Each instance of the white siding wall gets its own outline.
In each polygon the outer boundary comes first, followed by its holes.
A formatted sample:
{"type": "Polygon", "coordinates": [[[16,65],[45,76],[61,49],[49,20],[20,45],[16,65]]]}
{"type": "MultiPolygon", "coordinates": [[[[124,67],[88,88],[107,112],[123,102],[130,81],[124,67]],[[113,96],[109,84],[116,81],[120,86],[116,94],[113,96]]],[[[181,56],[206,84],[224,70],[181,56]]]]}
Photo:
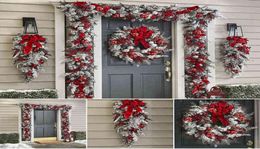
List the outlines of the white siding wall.
{"type": "Polygon", "coordinates": [[[47,4],[42,5],[34,4],[20,4],[0,3],[0,85],[0,89],[33,89],[50,88],[54,88],[55,78],[55,70],[54,59],[55,55],[54,48],[54,6],[47,4]],[[45,65],[45,71],[41,73],[39,77],[30,83],[24,83],[23,77],[13,64],[12,57],[13,53],[11,47],[12,49],[12,38],[17,34],[23,32],[22,21],[22,17],[35,17],[38,27],[39,34],[40,34],[47,38],[47,45],[50,50],[51,55],[48,61],[45,65]]]}
{"type": "MultiPolygon", "coordinates": [[[[54,12],[52,4],[50,4],[48,0],[18,0],[9,0],[1,0],[7,3],[0,3],[0,77],[1,89],[16,88],[14,89],[43,88],[54,88],[54,83],[55,79],[54,74],[54,12]],[[39,78],[28,84],[23,83],[22,77],[13,65],[11,58],[12,54],[11,50],[12,38],[15,34],[21,31],[22,23],[21,18],[27,16],[36,17],[40,33],[47,37],[52,56],[46,65],[46,72],[42,73],[39,78]]],[[[260,40],[260,1],[254,0],[174,0],[176,1],[168,0],[160,0],[159,4],[157,0],[129,0],[127,1],[120,1],[129,4],[152,4],[163,5],[178,4],[178,6],[205,5],[218,9],[224,17],[216,20],[215,34],[216,58],[219,58],[220,46],[227,34],[226,29],[226,23],[238,23],[238,25],[242,25],[244,30],[244,35],[249,38],[252,49],[250,56],[250,60],[239,78],[233,79],[229,78],[224,72],[223,64],[218,59],[216,63],[216,84],[229,84],[252,83],[260,83],[260,40]]],[[[93,2],[118,3],[118,0],[90,0],[93,2]]]]}
{"type": "Polygon", "coordinates": [[[0,103],[0,133],[10,133],[14,132],[18,133],[18,122],[19,106],[16,104],[21,103],[41,104],[56,105],[60,105],[64,104],[73,106],[70,114],[71,120],[70,118],[71,124],[71,131],[86,131],[86,106],[85,101],[75,101],[69,100],[71,101],[61,100],[54,101],[52,100],[36,100],[38,101],[32,100],[28,100],[24,101],[20,100],[13,100],[10,99],[6,100],[1,100],[0,103]]]}
{"type": "MultiPolygon", "coordinates": [[[[164,100],[156,101],[146,100],[147,106],[148,106],[147,110],[152,120],[144,132],[146,136],[141,136],[138,142],[132,147],[172,147],[173,141],[173,102],[169,100],[164,100]]],[[[112,112],[113,112],[113,101],[104,100],[98,101],[90,100],[92,101],[88,101],[88,147],[123,147],[121,140],[114,128],[112,112]]]]}
{"type": "Polygon", "coordinates": [[[15,105],[5,104],[0,104],[0,134],[3,133],[18,133],[18,120],[19,106],[15,105]]]}

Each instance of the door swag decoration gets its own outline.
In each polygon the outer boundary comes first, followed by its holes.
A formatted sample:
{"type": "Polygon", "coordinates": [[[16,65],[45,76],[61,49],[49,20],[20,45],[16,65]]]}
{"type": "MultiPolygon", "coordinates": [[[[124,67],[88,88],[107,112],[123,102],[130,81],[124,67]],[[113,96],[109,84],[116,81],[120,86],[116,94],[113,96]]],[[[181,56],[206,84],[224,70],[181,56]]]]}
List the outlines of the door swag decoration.
{"type": "Polygon", "coordinates": [[[41,35],[35,34],[28,34],[24,33],[26,34],[19,34],[13,38],[13,48],[14,53],[13,55],[14,63],[18,69],[18,70],[24,74],[26,83],[27,82],[29,82],[33,79],[38,77],[39,73],[43,68],[43,64],[48,60],[49,52],[47,47],[46,46],[46,38],[42,37],[41,35]]]}
{"type": "Polygon", "coordinates": [[[168,21],[182,21],[186,24],[185,35],[185,42],[186,56],[188,59],[185,64],[185,71],[186,89],[189,97],[206,97],[207,91],[209,67],[211,63],[208,58],[209,54],[208,53],[206,41],[206,32],[209,21],[210,22],[217,17],[217,11],[204,7],[194,6],[192,7],[178,8],[174,6],[169,6],[161,7],[153,5],[148,6],[142,5],[106,4],[101,4],[86,2],[74,2],[70,3],[66,2],[61,2],[58,8],[63,10],[69,21],[70,30],[70,36],[68,40],[68,46],[66,50],[66,62],[67,70],[66,79],[68,96],[74,98],[89,98],[93,97],[94,73],[94,69],[93,48],[94,44],[93,40],[94,36],[93,29],[95,24],[94,15],[100,15],[106,17],[111,17],[117,19],[121,19],[133,21],[157,21],[161,20],[168,21]]]}
{"type": "Polygon", "coordinates": [[[70,130],[69,125],[70,125],[69,118],[69,111],[70,111],[72,107],[68,105],[59,105],[61,106],[55,105],[49,105],[31,104],[22,104],[20,105],[22,112],[22,122],[21,126],[22,130],[22,141],[31,141],[31,136],[32,114],[33,110],[41,109],[44,110],[60,110],[61,112],[61,131],[62,139],[65,141],[63,142],[68,142],[73,141],[73,138],[71,132],[70,134],[70,130]]]}
{"type": "Polygon", "coordinates": [[[229,31],[229,35],[224,42],[223,51],[223,61],[225,69],[225,71],[231,75],[234,79],[236,77],[241,73],[245,63],[249,60],[250,48],[247,44],[248,44],[248,39],[244,37],[243,36],[242,26],[235,26],[234,33],[234,35],[232,36],[230,35],[231,33],[231,31],[229,31]],[[236,32],[236,29],[238,27],[240,27],[242,36],[236,35],[236,33],[238,34],[238,32],[236,32]]]}
{"type": "Polygon", "coordinates": [[[225,144],[229,145],[236,139],[240,137],[246,136],[250,136],[248,131],[256,128],[250,126],[251,117],[254,113],[248,114],[243,110],[241,105],[235,102],[228,101],[218,101],[212,102],[200,101],[199,105],[193,105],[189,110],[183,117],[183,127],[186,132],[186,134],[192,136],[197,139],[201,140],[203,144],[210,144],[216,146],[220,144],[225,144]]]}
{"type": "Polygon", "coordinates": [[[150,61],[163,57],[164,57],[168,56],[164,54],[167,50],[168,41],[167,39],[163,37],[162,33],[160,33],[159,29],[154,27],[150,27],[142,25],[142,26],[133,28],[124,26],[123,29],[118,30],[111,35],[111,37],[108,42],[109,46],[109,50],[111,51],[113,56],[117,57],[127,62],[128,63],[129,62],[133,64],[136,63],[138,67],[139,65],[140,64],[145,63],[150,64],[150,61]]]}
{"type": "Polygon", "coordinates": [[[113,107],[114,109],[113,115],[114,119],[115,128],[117,132],[122,138],[123,142],[125,145],[130,146],[134,144],[134,143],[138,141],[138,137],[143,134],[143,132],[144,128],[148,125],[148,121],[151,120],[148,118],[148,114],[146,111],[146,103],[140,100],[136,99],[134,100],[124,100],[115,102],[113,107]]]}

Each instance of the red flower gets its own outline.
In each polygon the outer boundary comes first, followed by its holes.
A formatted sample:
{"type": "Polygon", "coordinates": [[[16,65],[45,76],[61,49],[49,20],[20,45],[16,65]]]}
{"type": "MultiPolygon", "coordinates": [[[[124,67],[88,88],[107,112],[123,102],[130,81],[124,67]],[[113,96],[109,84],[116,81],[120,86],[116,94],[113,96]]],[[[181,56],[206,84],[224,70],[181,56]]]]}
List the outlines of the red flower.
{"type": "Polygon", "coordinates": [[[109,11],[110,7],[109,5],[105,5],[103,8],[103,11],[101,11],[105,14],[109,11]]]}
{"type": "Polygon", "coordinates": [[[166,19],[173,16],[174,14],[173,10],[169,9],[170,10],[167,10],[164,12],[163,13],[164,18],[166,19]]]}
{"type": "Polygon", "coordinates": [[[73,5],[77,7],[84,8],[86,4],[86,2],[74,2],[73,5]]]}
{"type": "Polygon", "coordinates": [[[193,6],[186,9],[189,11],[194,11],[200,8],[197,6],[193,6]]]}
{"type": "Polygon", "coordinates": [[[185,122],[192,122],[193,119],[190,117],[186,117],[182,120],[185,122]]]}

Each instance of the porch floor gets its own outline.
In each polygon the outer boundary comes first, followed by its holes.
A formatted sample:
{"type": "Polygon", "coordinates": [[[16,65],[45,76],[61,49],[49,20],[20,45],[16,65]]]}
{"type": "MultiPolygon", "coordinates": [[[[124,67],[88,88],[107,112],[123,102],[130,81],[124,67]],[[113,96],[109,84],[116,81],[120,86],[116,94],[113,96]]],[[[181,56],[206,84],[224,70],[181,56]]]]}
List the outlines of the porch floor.
{"type": "Polygon", "coordinates": [[[84,144],[72,142],[69,143],[61,142],[57,144],[45,144],[31,143],[27,143],[27,145],[31,146],[33,148],[86,148],[86,145],[84,144]]]}

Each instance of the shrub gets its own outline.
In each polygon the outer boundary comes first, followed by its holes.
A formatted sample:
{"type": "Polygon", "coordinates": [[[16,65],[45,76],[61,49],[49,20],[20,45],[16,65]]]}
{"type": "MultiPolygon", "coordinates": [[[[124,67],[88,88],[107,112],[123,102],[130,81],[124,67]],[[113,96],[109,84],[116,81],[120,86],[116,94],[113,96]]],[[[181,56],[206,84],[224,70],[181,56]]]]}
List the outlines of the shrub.
{"type": "Polygon", "coordinates": [[[40,90],[4,90],[0,91],[0,98],[58,98],[57,91],[53,89],[42,89],[40,90]]]}
{"type": "Polygon", "coordinates": [[[80,132],[82,131],[78,132],[74,131],[72,133],[75,141],[76,140],[86,140],[86,132],[80,132]]]}
{"type": "Polygon", "coordinates": [[[260,85],[219,85],[219,86],[225,94],[226,96],[226,98],[260,98],[260,85]]]}
{"type": "Polygon", "coordinates": [[[11,133],[9,134],[0,134],[0,144],[9,143],[19,143],[19,134],[17,133],[11,133]]]}

